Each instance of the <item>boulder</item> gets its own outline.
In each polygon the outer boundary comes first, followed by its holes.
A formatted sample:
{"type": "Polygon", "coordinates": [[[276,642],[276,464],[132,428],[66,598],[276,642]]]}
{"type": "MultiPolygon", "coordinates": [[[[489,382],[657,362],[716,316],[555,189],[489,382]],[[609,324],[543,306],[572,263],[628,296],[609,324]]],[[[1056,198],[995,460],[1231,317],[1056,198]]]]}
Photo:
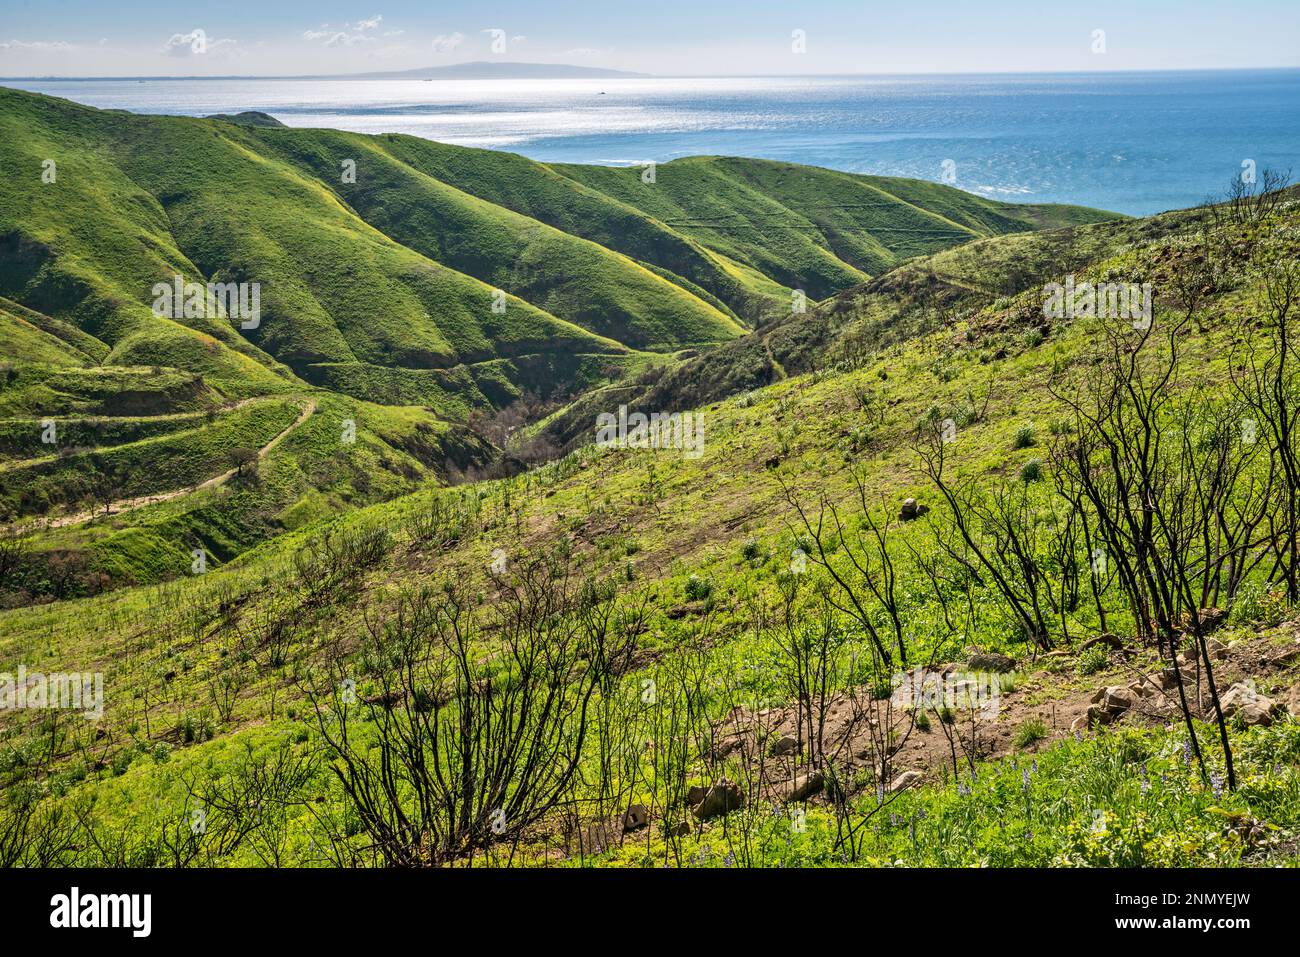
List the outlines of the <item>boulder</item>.
{"type": "Polygon", "coordinates": [[[792,782],[788,800],[792,802],[801,802],[816,794],[821,792],[824,786],[824,774],[818,770],[796,776],[792,782]]]}
{"type": "Polygon", "coordinates": [[[923,776],[922,772],[917,770],[909,770],[903,772],[895,777],[890,783],[887,790],[891,793],[898,792],[917,785],[921,780],[923,776]]]}
{"type": "Polygon", "coordinates": [[[920,517],[929,511],[929,507],[919,503],[913,498],[906,498],[902,504],[899,514],[900,520],[906,522],[920,517]]]}
{"type": "Polygon", "coordinates": [[[1171,668],[1164,668],[1156,679],[1161,689],[1168,691],[1177,687],[1177,674],[1181,673],[1182,679],[1185,686],[1195,688],[1197,681],[1197,676],[1194,670],[1189,668],[1183,668],[1176,672],[1171,668]]]}
{"type": "Polygon", "coordinates": [[[1104,645],[1114,650],[1120,650],[1124,647],[1122,639],[1112,634],[1104,633],[1086,640],[1081,646],[1081,650],[1088,650],[1097,645],[1104,645]]]}
{"type": "Polygon", "coordinates": [[[1104,689],[1104,694],[1100,703],[1105,710],[1118,714],[1128,710],[1136,705],[1138,697],[1130,688],[1121,686],[1111,686],[1104,689]]]}
{"type": "Polygon", "coordinates": [[[1144,677],[1132,682],[1127,689],[1139,698],[1145,698],[1153,696],[1160,690],[1148,679],[1144,677]]]}
{"type": "Polygon", "coordinates": [[[1216,607],[1198,609],[1197,615],[1202,631],[1206,633],[1211,632],[1219,628],[1227,620],[1227,612],[1216,607]]]}
{"type": "Polygon", "coordinates": [[[798,739],[795,736],[787,734],[782,736],[779,740],[775,741],[771,747],[770,752],[772,756],[781,756],[798,753],[799,745],[798,739]]]}
{"type": "Polygon", "coordinates": [[[970,670],[980,672],[994,672],[1003,673],[1013,671],[1016,666],[1016,661],[1008,656],[992,652],[975,652],[969,659],[967,665],[970,670]]]}
{"type": "Polygon", "coordinates": [[[1109,724],[1135,706],[1142,696],[1132,688],[1121,686],[1109,686],[1099,690],[1093,695],[1092,704],[1088,712],[1090,723],[1109,724]]]}
{"type": "Polygon", "coordinates": [[[734,732],[725,736],[716,742],[714,748],[715,757],[723,758],[742,748],[747,738],[746,732],[734,732]]]}
{"type": "Polygon", "coordinates": [[[1111,713],[1106,711],[1100,704],[1093,704],[1089,708],[1085,716],[1087,726],[1104,725],[1111,723],[1114,717],[1111,713]]]}
{"type": "Polygon", "coordinates": [[[745,803],[745,796],[738,786],[723,778],[706,790],[702,798],[698,802],[690,800],[692,795],[698,795],[699,789],[693,787],[688,795],[688,801],[692,806],[692,812],[699,820],[706,820],[743,808],[745,803]]]}
{"type": "Polygon", "coordinates": [[[1269,726],[1280,707],[1275,700],[1258,693],[1252,686],[1239,682],[1231,686],[1228,691],[1220,695],[1220,705],[1225,718],[1238,718],[1248,726],[1260,725],[1269,726]]]}
{"type": "Polygon", "coordinates": [[[642,804],[634,803],[629,806],[622,819],[623,833],[629,833],[647,827],[649,821],[648,809],[642,804]]]}

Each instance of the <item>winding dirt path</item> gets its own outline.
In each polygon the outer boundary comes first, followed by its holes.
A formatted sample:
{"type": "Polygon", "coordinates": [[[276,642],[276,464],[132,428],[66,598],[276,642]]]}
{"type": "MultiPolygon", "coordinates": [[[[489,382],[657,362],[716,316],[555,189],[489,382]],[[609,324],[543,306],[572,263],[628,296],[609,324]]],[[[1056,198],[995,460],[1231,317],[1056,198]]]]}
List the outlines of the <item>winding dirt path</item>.
{"type": "MultiPolygon", "coordinates": [[[[195,486],[187,486],[169,491],[115,501],[105,510],[94,508],[42,521],[31,527],[42,529],[60,528],[84,523],[95,518],[106,517],[174,499],[192,493],[222,485],[237,474],[239,470],[232,468],[195,486]]],[[[298,417],[258,450],[256,458],[260,461],[273,450],[295,429],[308,419],[317,409],[316,399],[308,398],[298,417]]]]}

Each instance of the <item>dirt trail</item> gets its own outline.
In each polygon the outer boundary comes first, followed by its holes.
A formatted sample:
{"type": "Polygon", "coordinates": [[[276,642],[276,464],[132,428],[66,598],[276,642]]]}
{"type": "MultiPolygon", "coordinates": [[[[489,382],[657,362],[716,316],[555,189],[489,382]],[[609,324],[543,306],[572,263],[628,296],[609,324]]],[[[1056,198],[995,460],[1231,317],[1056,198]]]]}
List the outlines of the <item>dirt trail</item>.
{"type": "MultiPolygon", "coordinates": [[[[237,474],[238,469],[230,469],[195,486],[188,486],[169,491],[115,501],[105,510],[94,508],[43,521],[37,527],[45,529],[65,527],[83,523],[98,517],[106,517],[174,499],[184,495],[221,485],[237,474]]],[[[317,402],[313,399],[307,399],[306,404],[297,418],[257,451],[257,460],[261,460],[317,410],[317,402]]]]}
{"type": "MultiPolygon", "coordinates": [[[[210,410],[176,413],[169,413],[157,416],[89,416],[83,417],[102,422],[145,421],[180,421],[204,419],[213,412],[224,415],[235,412],[254,402],[263,402],[274,401],[274,397],[249,397],[234,403],[210,410]]],[[[32,458],[13,460],[0,463],[0,472],[10,471],[32,466],[49,463],[57,460],[57,453],[32,458]]],[[[22,423],[37,426],[44,420],[30,417],[0,418],[0,424],[22,423]]],[[[178,433],[167,433],[162,435],[122,444],[134,444],[138,441],[155,441],[164,440],[178,433]]],[[[54,421],[67,420],[69,416],[53,416],[54,421]]]]}

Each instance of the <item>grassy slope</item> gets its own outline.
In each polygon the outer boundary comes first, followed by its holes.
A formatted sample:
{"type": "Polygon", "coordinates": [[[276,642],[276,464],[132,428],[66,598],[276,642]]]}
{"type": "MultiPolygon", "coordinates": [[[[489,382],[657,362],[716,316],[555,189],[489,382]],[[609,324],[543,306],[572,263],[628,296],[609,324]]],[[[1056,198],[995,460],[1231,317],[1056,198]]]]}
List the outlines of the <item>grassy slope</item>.
{"type": "MultiPolygon", "coordinates": [[[[641,643],[653,653],[699,644],[717,675],[744,663],[748,692],[765,701],[784,694],[771,637],[746,627],[749,605],[770,603],[779,592],[796,538],[781,483],[806,498],[822,492],[844,503],[852,465],[864,466],[888,513],[907,495],[929,497],[907,443],[913,425],[935,412],[968,420],[969,406],[991,391],[988,413],[964,428],[953,452],[955,468],[983,485],[1011,477],[1042,448],[1013,441],[1028,421],[1044,436],[1060,413],[1046,389],[1048,376],[1083,360],[1091,340],[1084,326],[1055,325],[1039,343],[1040,295],[1033,290],[1005,297],[987,293],[982,305],[934,332],[880,346],[855,366],[796,376],[705,409],[707,450],[703,459],[621,450],[588,450],[516,479],[447,491],[428,490],[348,516],[338,526],[387,525],[397,539],[387,558],[306,625],[319,639],[358,631],[367,599],[385,606],[400,588],[441,576],[481,579],[494,548],[518,557],[560,538],[591,568],[620,573],[652,600],[652,614],[641,643]],[[412,534],[412,519],[436,499],[462,517],[461,531],[444,545],[412,534]],[[713,592],[703,608],[686,599],[690,576],[709,582],[713,592]]],[[[243,692],[233,722],[217,726],[199,701],[221,669],[220,643],[207,630],[179,627],[198,608],[214,622],[237,594],[246,620],[295,594],[290,557],[317,530],[308,528],[248,553],[225,571],[163,590],[137,590],[86,601],[1,613],[0,662],[105,668],[114,687],[105,769],[68,766],[52,784],[55,793],[99,795],[107,822],[146,833],[154,826],[152,797],[174,798],[177,775],[204,762],[231,767],[244,743],[256,749],[313,739],[281,676],[264,674],[243,692]],[[154,688],[153,732],[144,727],[139,691],[154,688]],[[196,739],[178,736],[175,728],[209,728],[196,739]]],[[[1063,746],[1043,758],[1024,796],[1021,769],[1009,762],[980,770],[978,801],[962,800],[950,783],[912,793],[896,806],[905,818],[872,836],[868,859],[881,863],[1233,863],[1242,850],[1227,837],[1206,789],[1179,768],[1180,742],[1164,732],[1125,731],[1063,746]],[[1110,796],[1118,826],[1104,842],[1082,834],[1092,801],[1110,796]],[[1144,810],[1131,769],[1146,759],[1161,790],[1158,815],[1144,810]],[[931,818],[910,841],[906,824],[923,808],[931,818]],[[1036,833],[1007,841],[999,824],[1036,833]]],[[[1299,774],[1294,730],[1251,731],[1242,741],[1247,789],[1226,801],[1293,831],[1299,774]]],[[[1176,215],[1088,235],[1082,278],[1110,274],[1168,277],[1186,216],[1176,215]]],[[[1258,291],[1244,272],[1231,288],[1206,305],[1204,326],[1185,342],[1188,375],[1178,386],[1192,393],[1220,381],[1237,319],[1252,310],[1258,291]]],[[[940,643],[937,610],[909,588],[904,602],[915,639],[914,655],[956,656],[965,642],[1022,653],[1021,638],[994,601],[975,600],[975,628],[950,647],[940,643]]],[[[945,275],[954,286],[1001,288],[1001,277],[968,272],[974,263],[1016,262],[1033,251],[1061,250],[1055,237],[1011,237],[990,242],[977,256],[940,255],[918,267],[945,275]]],[[[901,282],[847,297],[843,329],[880,320],[925,325],[931,304],[912,300],[912,286],[901,282]]],[[[795,850],[766,862],[826,864],[832,828],[815,808],[795,850]]],[[[294,860],[309,861],[310,820],[297,817],[289,847],[294,860]]],[[[631,845],[604,857],[608,863],[644,863],[631,845]]],[[[897,533],[923,548],[927,523],[914,523],[897,533]]],[[[690,860],[716,837],[689,840],[690,860]]],[[[1300,209],[1292,205],[1281,226],[1294,229],[1300,209]]],[[[1080,610],[1079,634],[1095,627],[1080,610]]],[[[323,774],[316,786],[339,800],[323,774]]]]}
{"type": "Polygon", "coordinates": [[[823,169],[767,161],[721,157],[691,157],[658,166],[653,184],[642,183],[639,170],[566,165],[554,167],[565,175],[649,213],[658,220],[737,261],[751,264],[783,285],[804,290],[811,300],[819,300],[888,270],[905,258],[932,252],[982,236],[1115,218],[1113,214],[1073,207],[1057,210],[996,203],[936,184],[853,175],[823,169]]]}

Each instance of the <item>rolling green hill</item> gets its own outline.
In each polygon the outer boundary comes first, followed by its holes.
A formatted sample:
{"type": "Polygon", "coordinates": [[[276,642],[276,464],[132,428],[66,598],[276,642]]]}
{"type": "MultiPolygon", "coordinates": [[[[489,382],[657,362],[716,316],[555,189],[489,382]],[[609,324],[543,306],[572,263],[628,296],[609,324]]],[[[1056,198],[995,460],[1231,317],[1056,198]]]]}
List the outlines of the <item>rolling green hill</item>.
{"type": "Polygon", "coordinates": [[[682,384],[675,406],[703,394],[700,369],[728,367],[755,350],[779,364],[769,331],[789,327],[796,288],[813,301],[866,281],[910,257],[989,236],[1109,217],[1091,209],[999,205],[941,186],[737,159],[701,158],[667,164],[647,183],[640,170],[550,166],[507,153],[452,147],[412,137],[287,128],[256,113],[196,119],[93,110],[61,99],[0,88],[0,164],[22,173],[0,181],[0,467],[9,482],[0,500],[0,522],[51,523],[36,534],[37,557],[85,570],[57,587],[39,560],[28,568],[26,593],[35,596],[170,578],[184,571],[182,540],[209,542],[217,563],[335,509],[367,504],[436,480],[522,465],[462,426],[533,436],[532,459],[575,437],[560,426],[614,387],[642,401],[682,384]],[[156,284],[170,288],[180,282],[257,285],[258,321],[226,313],[227,301],[158,311],[156,284]],[[252,477],[227,478],[232,461],[272,442],[252,477]],[[566,403],[540,432],[509,409],[543,415],[566,403]],[[356,442],[339,442],[343,422],[354,423],[356,442]]]}
{"type": "MultiPolygon", "coordinates": [[[[1280,283],[1295,288],[1300,198],[1294,191],[1237,218],[1208,209],[985,239],[917,258],[738,342],[699,356],[627,370],[628,381],[584,392],[586,430],[628,390],[680,377],[682,409],[704,417],[703,454],[590,445],[524,473],[366,500],[357,484],[399,445],[439,456],[422,409],[371,406],[321,389],[308,393],[320,406],[248,478],[106,522],[52,530],[46,542],[63,554],[82,549],[142,586],[0,611],[0,665],[103,671],[113,694],[97,724],[15,714],[5,728],[1,811],[34,835],[11,861],[110,866],[405,866],[474,863],[550,866],[1294,866],[1300,814],[1300,692],[1295,603],[1271,569],[1279,538],[1240,541],[1237,515],[1258,510],[1280,522],[1276,441],[1263,429],[1242,440],[1242,344],[1267,348],[1280,283]],[[563,679],[482,719],[517,718],[579,767],[563,800],[502,841],[483,835],[431,845],[426,829],[390,833],[369,813],[421,815],[422,763],[446,759],[410,729],[460,727],[499,695],[534,686],[538,669],[562,668],[563,679]],[[1098,514],[1122,498],[1227,535],[1153,541],[1154,563],[1177,562],[1195,578],[1160,631],[1126,595],[1123,574],[1098,562],[1098,514]],[[1158,481],[1137,493],[1106,485],[1107,456],[1075,458],[1100,431],[1087,415],[1110,407],[1109,376],[1132,367],[1159,402],[1158,481]],[[1043,310],[1046,281],[1151,284],[1151,335],[1111,316],[1049,317],[1043,310]],[[894,691],[922,665],[941,675],[1000,675],[990,715],[960,704],[895,701],[894,691]],[[281,532],[247,548],[239,522],[271,510],[261,486],[293,488],[310,471],[320,492],[282,495],[281,532]],[[1216,727],[1208,681],[1214,679],[1268,703],[1216,727]],[[401,784],[369,805],[347,788],[349,769],[382,763],[401,784]],[[369,459],[340,454],[335,426],[355,415],[369,459]],[[595,667],[585,737],[562,722],[595,667]],[[244,802],[212,800],[268,781],[256,822],[242,818],[244,802]],[[210,570],[157,585],[196,548],[214,555],[210,570]],[[1010,598],[1033,590],[1047,627],[1031,633],[1010,598]],[[196,806],[213,807],[202,839],[183,839],[196,806]],[[1085,479],[1103,483],[1097,501],[1065,498],[1085,479]],[[1184,721],[1170,683],[1180,681],[1197,707],[1184,721]],[[1232,490],[1218,510],[1200,504],[1225,477],[1232,490]],[[743,797],[709,810],[706,796],[719,786],[743,797]],[[622,826],[631,805],[646,809],[647,826],[622,826]],[[1240,550],[1259,562],[1228,566],[1240,550]]],[[[133,422],[105,426],[118,442],[149,446],[176,441],[192,423],[144,437],[133,422]]],[[[213,430],[252,426],[250,406],[222,412],[213,430]]],[[[536,802],[519,772],[505,768],[506,790],[536,802]]],[[[474,752],[476,770],[497,759],[495,744],[474,752]]],[[[472,808],[486,822],[496,794],[472,808]]]]}

